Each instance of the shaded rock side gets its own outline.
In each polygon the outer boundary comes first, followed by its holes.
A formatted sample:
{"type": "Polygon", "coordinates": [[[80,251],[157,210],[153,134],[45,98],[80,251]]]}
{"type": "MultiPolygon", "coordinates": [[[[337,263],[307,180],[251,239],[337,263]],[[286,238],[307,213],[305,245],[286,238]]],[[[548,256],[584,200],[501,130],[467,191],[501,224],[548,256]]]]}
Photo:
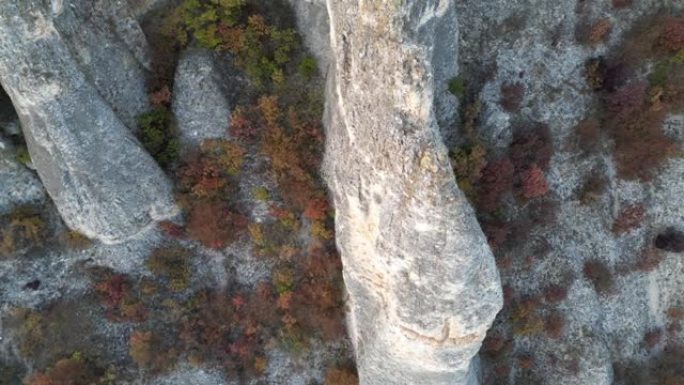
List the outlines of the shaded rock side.
{"type": "Polygon", "coordinates": [[[434,51],[437,30],[445,31],[444,19],[448,14],[455,25],[452,1],[423,0],[362,2],[353,0],[328,0],[333,58],[327,93],[327,139],[324,171],[333,195],[336,212],[336,234],[343,261],[345,281],[349,295],[349,329],[355,346],[361,383],[367,384],[472,384],[478,382],[470,363],[502,303],[500,282],[493,257],[471,207],[457,186],[439,130],[434,111],[434,51]]]}
{"type": "Polygon", "coordinates": [[[0,32],[4,38],[0,41],[0,81],[12,100],[20,119],[30,154],[39,175],[67,225],[89,237],[112,244],[132,237],[155,220],[167,218],[175,213],[170,184],[154,161],[140,146],[124,122],[132,118],[122,95],[107,90],[131,91],[130,100],[136,100],[137,89],[144,89],[135,76],[117,77],[118,73],[142,71],[134,53],[123,56],[127,63],[118,62],[121,58],[105,61],[96,60],[102,52],[94,52],[84,36],[100,36],[99,47],[110,47],[110,56],[116,56],[128,43],[100,31],[104,28],[85,22],[77,26],[69,23],[80,23],[79,15],[71,13],[80,3],[29,1],[0,3],[0,32]],[[118,68],[105,79],[106,68],[98,66],[106,62],[110,67],[113,63],[130,64],[131,68],[118,68]],[[79,39],[69,39],[70,32],[79,27],[79,39]]]}

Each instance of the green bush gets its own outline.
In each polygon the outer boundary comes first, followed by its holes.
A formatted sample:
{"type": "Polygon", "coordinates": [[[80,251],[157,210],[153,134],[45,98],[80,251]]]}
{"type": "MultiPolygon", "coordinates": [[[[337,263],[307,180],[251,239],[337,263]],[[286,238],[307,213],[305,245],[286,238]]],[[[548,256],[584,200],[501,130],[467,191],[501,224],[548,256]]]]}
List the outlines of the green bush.
{"type": "Polygon", "coordinates": [[[316,75],[317,69],[317,63],[315,58],[311,56],[306,56],[299,62],[299,71],[301,75],[309,79],[316,75]]]}
{"type": "Polygon", "coordinates": [[[459,98],[459,99],[464,97],[466,89],[464,82],[461,76],[459,76],[451,79],[448,84],[448,89],[450,93],[459,98]]]}
{"type": "Polygon", "coordinates": [[[229,26],[233,26],[239,22],[245,4],[245,0],[184,0],[178,9],[175,22],[179,24],[176,27],[176,37],[182,45],[186,45],[189,41],[191,37],[195,38],[200,46],[211,49],[215,48],[222,42],[218,32],[218,26],[221,24],[229,26]]]}
{"type": "Polygon", "coordinates": [[[26,146],[21,146],[17,148],[16,155],[16,160],[25,165],[29,165],[32,161],[30,155],[26,146]]]}
{"type": "Polygon", "coordinates": [[[174,164],[179,155],[179,143],[174,131],[171,126],[171,115],[169,111],[163,108],[159,108],[147,113],[140,115],[137,120],[138,130],[138,138],[143,146],[157,162],[162,168],[167,168],[174,164]]]}

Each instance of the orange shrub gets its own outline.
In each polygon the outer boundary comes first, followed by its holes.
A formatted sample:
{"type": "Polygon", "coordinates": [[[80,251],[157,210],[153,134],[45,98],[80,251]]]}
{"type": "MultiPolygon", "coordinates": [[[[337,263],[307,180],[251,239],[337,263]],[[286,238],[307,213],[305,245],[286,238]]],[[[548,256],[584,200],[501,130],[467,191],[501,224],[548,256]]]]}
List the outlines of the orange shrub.
{"type": "Polygon", "coordinates": [[[592,26],[587,37],[588,42],[591,46],[595,46],[606,40],[612,29],[612,24],[608,18],[604,18],[595,22],[592,26]]]}
{"type": "Polygon", "coordinates": [[[143,322],[147,317],[147,312],[143,304],[132,292],[132,284],[126,276],[119,274],[114,274],[106,277],[95,285],[95,290],[100,296],[105,305],[107,318],[115,322],[143,322]]]}
{"type": "Polygon", "coordinates": [[[329,368],[326,373],[325,385],[358,385],[359,383],[358,377],[354,370],[346,368],[329,368]]]}
{"type": "Polygon", "coordinates": [[[549,191],[549,187],[542,170],[534,164],[533,166],[521,173],[521,190],[523,198],[530,199],[540,197],[545,195],[549,191]]]}
{"type": "Polygon", "coordinates": [[[216,201],[198,202],[190,211],[186,229],[189,237],[197,241],[210,248],[219,249],[224,247],[235,241],[244,233],[247,228],[248,222],[246,217],[230,209],[228,205],[222,202],[216,201]]]}

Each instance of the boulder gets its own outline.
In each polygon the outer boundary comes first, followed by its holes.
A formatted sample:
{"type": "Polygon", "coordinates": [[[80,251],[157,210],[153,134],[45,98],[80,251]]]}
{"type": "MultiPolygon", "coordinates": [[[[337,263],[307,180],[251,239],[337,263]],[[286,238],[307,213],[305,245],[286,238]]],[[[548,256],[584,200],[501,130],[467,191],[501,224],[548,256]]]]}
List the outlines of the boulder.
{"type": "Polygon", "coordinates": [[[184,52],[181,57],[176,71],[172,106],[183,146],[191,146],[196,145],[204,139],[222,137],[226,135],[230,122],[232,110],[236,103],[239,91],[245,89],[247,82],[234,68],[228,56],[197,48],[191,48],[184,52]]]}
{"type": "Polygon", "coordinates": [[[436,60],[437,39],[450,37],[456,30],[453,1],[422,0],[361,2],[353,0],[328,0],[331,31],[332,61],[327,91],[327,138],[324,171],[331,190],[336,210],[336,236],[342,258],[345,283],[349,294],[349,329],[356,352],[360,382],[365,385],[441,384],[448,385],[478,383],[471,362],[502,303],[501,286],[492,254],[471,207],[457,185],[438,126],[435,111],[436,79],[447,78],[456,71],[454,66],[437,75],[433,67],[444,60],[436,60]],[[446,37],[437,33],[451,31],[446,37]]]}
{"type": "Polygon", "coordinates": [[[89,237],[108,243],[116,243],[134,236],[155,221],[168,218],[177,212],[173,203],[171,185],[154,161],[139,144],[130,130],[134,124],[136,115],[148,108],[144,85],[145,50],[144,36],[132,17],[125,17],[126,8],[117,8],[118,2],[98,1],[50,1],[27,0],[19,2],[1,2],[0,7],[0,81],[9,95],[18,114],[30,154],[39,176],[67,225],[89,237]]]}

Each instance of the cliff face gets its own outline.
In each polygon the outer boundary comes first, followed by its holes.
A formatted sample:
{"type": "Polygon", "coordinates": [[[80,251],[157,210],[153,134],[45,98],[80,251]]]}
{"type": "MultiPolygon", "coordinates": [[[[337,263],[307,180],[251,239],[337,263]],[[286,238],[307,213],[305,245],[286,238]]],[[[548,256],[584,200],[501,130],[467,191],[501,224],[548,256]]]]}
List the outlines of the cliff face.
{"type": "Polygon", "coordinates": [[[356,350],[360,379],[363,384],[464,384],[469,371],[469,364],[501,304],[500,283],[491,252],[469,205],[457,186],[437,124],[434,110],[435,78],[433,63],[443,61],[434,50],[437,39],[457,39],[457,27],[451,1],[365,2],[329,0],[328,4],[333,62],[329,75],[327,98],[327,140],[325,173],[334,197],[338,245],[343,259],[345,282],[349,293],[350,329],[356,350]],[[449,24],[441,24],[446,16],[449,24]],[[438,25],[442,35],[436,36],[438,25]]]}
{"type": "Polygon", "coordinates": [[[85,235],[110,243],[117,242],[135,235],[154,220],[166,218],[175,213],[170,185],[154,161],[140,146],[129,131],[135,124],[135,116],[148,108],[143,73],[148,64],[145,36],[123,4],[107,2],[74,2],[66,5],[61,1],[14,1],[0,4],[2,42],[0,42],[0,81],[11,98],[20,118],[32,160],[45,186],[67,224],[85,235]]]}

